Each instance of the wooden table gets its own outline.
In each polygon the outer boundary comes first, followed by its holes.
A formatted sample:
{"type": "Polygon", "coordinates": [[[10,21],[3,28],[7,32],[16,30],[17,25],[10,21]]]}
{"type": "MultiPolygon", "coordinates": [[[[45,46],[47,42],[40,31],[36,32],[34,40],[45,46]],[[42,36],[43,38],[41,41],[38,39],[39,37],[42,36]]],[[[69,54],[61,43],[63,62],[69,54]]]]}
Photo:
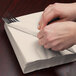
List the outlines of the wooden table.
{"type": "MultiPolygon", "coordinates": [[[[23,74],[18,62],[15,55],[11,45],[4,29],[4,25],[3,27],[4,24],[2,20],[0,18],[0,72],[0,76],[76,76],[76,62],[71,63],[67,64],[54,67],[42,70],[37,71],[27,74],[23,74]]],[[[37,12],[43,10],[44,10],[45,7],[51,3],[58,2],[75,2],[76,0],[0,0],[0,17],[1,18],[6,10],[9,6],[10,5],[9,11],[12,12],[13,15],[18,16],[31,13],[33,12],[37,12]]]]}

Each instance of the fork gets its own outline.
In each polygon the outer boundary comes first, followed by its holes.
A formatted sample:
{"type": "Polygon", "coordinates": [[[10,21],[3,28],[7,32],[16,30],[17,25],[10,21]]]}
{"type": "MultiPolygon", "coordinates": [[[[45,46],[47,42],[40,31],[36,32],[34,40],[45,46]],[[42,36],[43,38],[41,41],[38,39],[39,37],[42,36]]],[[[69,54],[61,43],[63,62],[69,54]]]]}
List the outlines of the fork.
{"type": "Polygon", "coordinates": [[[3,21],[9,24],[15,22],[19,22],[19,20],[15,18],[15,17],[8,13],[9,14],[5,14],[8,16],[2,17],[2,19],[3,21]]]}

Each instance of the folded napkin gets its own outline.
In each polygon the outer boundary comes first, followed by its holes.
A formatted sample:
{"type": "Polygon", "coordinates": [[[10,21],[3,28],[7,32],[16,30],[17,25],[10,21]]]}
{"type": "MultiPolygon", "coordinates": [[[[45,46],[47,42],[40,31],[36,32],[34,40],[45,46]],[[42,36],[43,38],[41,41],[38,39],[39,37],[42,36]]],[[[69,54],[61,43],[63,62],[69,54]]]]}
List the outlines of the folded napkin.
{"type": "MultiPolygon", "coordinates": [[[[16,18],[20,21],[18,22],[11,23],[9,24],[5,23],[5,29],[11,44],[13,48],[15,53],[20,65],[23,72],[23,73],[27,73],[42,69],[52,67],[58,65],[65,64],[63,63],[68,63],[74,61],[76,61],[76,53],[74,53],[67,50],[61,51],[58,52],[46,49],[38,44],[38,38],[36,36],[39,31],[37,28],[39,20],[40,20],[42,13],[43,12],[39,12],[31,14],[18,17],[16,18]]],[[[72,48],[74,52],[76,52],[76,45],[72,47],[70,48],[72,48]]]]}

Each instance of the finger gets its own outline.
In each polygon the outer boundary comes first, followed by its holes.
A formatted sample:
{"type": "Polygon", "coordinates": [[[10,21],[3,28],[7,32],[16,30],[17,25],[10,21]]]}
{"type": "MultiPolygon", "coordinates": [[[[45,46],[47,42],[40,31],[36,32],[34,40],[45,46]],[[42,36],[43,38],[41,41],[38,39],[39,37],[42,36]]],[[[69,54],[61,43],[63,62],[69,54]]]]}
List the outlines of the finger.
{"type": "Polygon", "coordinates": [[[45,14],[51,13],[52,7],[54,5],[49,5],[44,11],[41,18],[39,23],[39,27],[37,28],[41,29],[41,26],[45,26],[46,25],[44,21],[45,21],[43,17],[44,17],[45,14]]]}
{"type": "Polygon", "coordinates": [[[52,4],[51,4],[47,6],[44,11],[48,11],[48,9],[52,9],[50,8],[54,5],[52,4]]]}
{"type": "Polygon", "coordinates": [[[37,36],[40,40],[43,36],[44,38],[44,33],[42,29],[37,35],[37,36]]]}
{"type": "Polygon", "coordinates": [[[45,8],[45,9],[39,22],[39,26],[41,24],[42,20],[43,14],[46,13],[50,12],[52,5],[49,5],[49,6],[45,8]]]}
{"type": "Polygon", "coordinates": [[[49,48],[48,49],[58,45],[60,43],[58,41],[54,40],[53,40],[49,42],[44,45],[45,48],[49,48]]]}
{"type": "Polygon", "coordinates": [[[52,23],[63,22],[68,20],[66,18],[62,19],[59,18],[58,20],[52,22],[52,23]]]}
{"type": "MultiPolygon", "coordinates": [[[[41,15],[41,19],[40,19],[38,28],[40,31],[41,27],[42,23],[41,24],[42,21],[40,20],[43,20],[41,15]]],[[[43,14],[42,13],[42,15],[43,15],[43,14]]]]}
{"type": "Polygon", "coordinates": [[[45,45],[47,42],[46,38],[44,37],[40,39],[39,40],[40,45],[45,45]]]}
{"type": "Polygon", "coordinates": [[[41,30],[41,26],[45,25],[43,23],[43,21],[42,17],[39,23],[38,29],[41,30]]]}
{"type": "Polygon", "coordinates": [[[68,39],[65,43],[64,39],[62,42],[62,40],[59,42],[60,43],[52,47],[52,50],[57,51],[61,51],[66,49],[72,46],[74,44],[69,42],[68,44],[68,39]]]}
{"type": "Polygon", "coordinates": [[[53,47],[52,46],[52,50],[57,51],[64,51],[62,50],[66,49],[65,43],[61,43],[57,45],[53,47]]]}
{"type": "MultiPolygon", "coordinates": [[[[49,22],[50,23],[62,22],[69,20],[66,18],[60,19],[62,18],[56,18],[57,19],[59,20],[54,20],[55,18],[54,19],[49,22]]],[[[39,30],[44,28],[45,26],[43,24],[38,27],[39,30]]]]}
{"type": "Polygon", "coordinates": [[[52,10],[51,9],[50,13],[46,14],[45,12],[43,16],[42,15],[41,25],[41,29],[43,29],[48,23],[49,22],[53,20],[51,19],[54,19],[60,16],[54,11],[52,10]]]}
{"type": "Polygon", "coordinates": [[[44,16],[43,19],[43,24],[42,22],[43,26],[42,24],[41,29],[42,29],[49,23],[47,22],[53,21],[51,20],[55,18],[59,16],[52,11],[50,14],[44,16]]]}
{"type": "Polygon", "coordinates": [[[64,41],[63,46],[64,47],[62,48],[67,49],[73,46],[74,44],[72,42],[68,42],[67,40],[66,45],[64,41]]]}

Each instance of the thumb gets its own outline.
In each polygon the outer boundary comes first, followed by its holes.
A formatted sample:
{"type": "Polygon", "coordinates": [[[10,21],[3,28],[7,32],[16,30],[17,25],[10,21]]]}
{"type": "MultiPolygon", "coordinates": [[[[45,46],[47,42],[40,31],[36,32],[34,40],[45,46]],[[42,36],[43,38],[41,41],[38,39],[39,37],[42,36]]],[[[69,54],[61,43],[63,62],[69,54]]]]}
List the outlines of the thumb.
{"type": "Polygon", "coordinates": [[[47,25],[49,21],[51,21],[59,16],[58,14],[57,14],[53,11],[49,12],[48,14],[44,13],[43,14],[41,19],[39,23],[40,24],[38,28],[38,29],[42,29],[47,25]]]}

